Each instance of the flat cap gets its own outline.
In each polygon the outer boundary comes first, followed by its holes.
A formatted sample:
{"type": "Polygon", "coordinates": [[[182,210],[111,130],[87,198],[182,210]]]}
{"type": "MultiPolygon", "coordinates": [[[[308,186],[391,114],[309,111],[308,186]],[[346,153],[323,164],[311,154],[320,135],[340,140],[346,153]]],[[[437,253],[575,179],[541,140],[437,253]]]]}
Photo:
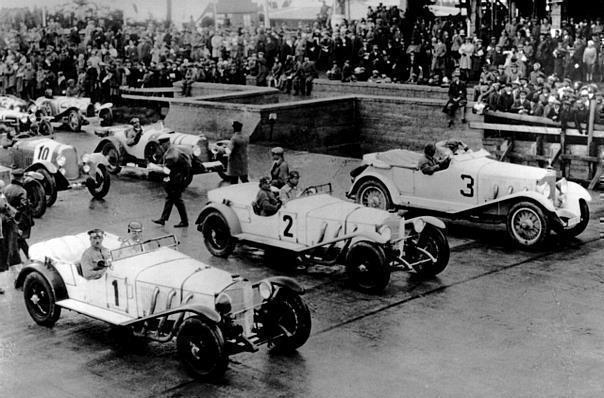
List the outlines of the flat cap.
{"type": "Polygon", "coordinates": [[[21,168],[15,168],[17,169],[13,169],[12,172],[11,171],[13,177],[17,177],[18,178],[23,177],[24,173],[24,170],[21,168]]]}
{"type": "Polygon", "coordinates": [[[284,154],[284,149],[281,147],[275,147],[271,149],[271,153],[273,154],[282,155],[284,154]]]}

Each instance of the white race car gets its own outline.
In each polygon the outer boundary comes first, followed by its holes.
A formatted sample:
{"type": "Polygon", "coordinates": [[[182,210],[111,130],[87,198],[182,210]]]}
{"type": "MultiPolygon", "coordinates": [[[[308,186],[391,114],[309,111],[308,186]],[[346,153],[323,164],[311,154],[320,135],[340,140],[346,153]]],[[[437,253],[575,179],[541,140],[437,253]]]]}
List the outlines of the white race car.
{"type": "Polygon", "coordinates": [[[77,97],[57,96],[47,97],[43,96],[36,99],[35,103],[38,109],[43,115],[53,117],[52,121],[61,123],[67,126],[71,131],[76,132],[80,131],[82,125],[88,123],[87,118],[94,117],[99,117],[101,126],[110,126],[113,122],[112,103],[107,103],[103,104],[97,103],[92,103],[91,99],[86,97],[77,97]]]}
{"type": "Polygon", "coordinates": [[[418,163],[423,155],[412,151],[399,149],[364,155],[361,166],[351,172],[352,185],[347,196],[366,206],[387,209],[398,207],[413,209],[454,218],[469,218],[486,222],[497,222],[506,223],[508,234],[512,240],[522,247],[528,248],[538,246],[552,230],[568,236],[576,236],[585,230],[589,220],[590,193],[579,185],[562,179],[556,182],[556,174],[554,170],[502,162],[492,159],[485,149],[474,152],[467,148],[449,154],[451,164],[445,169],[428,176],[418,169],[418,163]]]}
{"type": "Polygon", "coordinates": [[[176,239],[170,235],[123,247],[117,235],[107,234],[103,243],[110,250],[109,267],[100,279],[87,280],[82,277],[80,259],[84,251],[90,244],[86,233],[52,239],[32,245],[30,255],[33,261],[22,269],[15,283],[16,288],[22,288],[26,307],[33,320],[40,325],[52,327],[59,318],[62,308],[74,311],[128,330],[135,335],[161,342],[168,342],[175,338],[178,353],[185,367],[193,376],[203,379],[219,379],[227,368],[229,355],[245,351],[256,352],[258,346],[265,344],[277,351],[292,351],[303,345],[309,337],[311,326],[310,311],[300,296],[305,291],[295,280],[285,277],[273,277],[254,283],[196,260],[176,250],[176,239]]]}
{"type": "Polygon", "coordinates": [[[208,193],[209,202],[203,209],[197,219],[198,229],[203,235],[205,244],[212,255],[225,256],[230,255],[238,241],[281,250],[307,262],[328,265],[344,262],[355,285],[360,289],[371,292],[380,292],[388,285],[391,270],[404,270],[416,273],[424,277],[431,277],[443,271],[447,265],[449,257],[449,248],[447,239],[443,232],[444,224],[434,217],[420,217],[407,220],[384,210],[368,208],[333,197],[330,184],[307,188],[300,197],[287,202],[272,216],[261,216],[255,213],[253,203],[259,190],[257,182],[252,182],[215,189],[208,193]]]}

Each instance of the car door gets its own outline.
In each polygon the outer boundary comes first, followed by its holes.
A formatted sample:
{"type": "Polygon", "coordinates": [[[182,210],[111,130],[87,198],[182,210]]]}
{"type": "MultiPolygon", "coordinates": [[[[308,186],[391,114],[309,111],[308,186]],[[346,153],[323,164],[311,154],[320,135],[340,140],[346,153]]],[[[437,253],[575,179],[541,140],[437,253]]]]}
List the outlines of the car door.
{"type": "Polygon", "coordinates": [[[431,175],[426,175],[419,171],[414,172],[414,205],[411,207],[417,207],[447,212],[455,212],[477,205],[478,181],[474,172],[463,168],[453,159],[447,169],[438,171],[431,175]]]}

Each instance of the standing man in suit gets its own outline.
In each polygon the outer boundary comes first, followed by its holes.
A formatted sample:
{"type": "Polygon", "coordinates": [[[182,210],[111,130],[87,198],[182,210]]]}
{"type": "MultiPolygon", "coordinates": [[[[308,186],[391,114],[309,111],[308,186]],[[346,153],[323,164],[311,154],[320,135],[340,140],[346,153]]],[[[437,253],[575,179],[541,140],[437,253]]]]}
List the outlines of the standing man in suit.
{"type": "Polygon", "coordinates": [[[249,137],[242,132],[242,125],[239,121],[235,121],[232,123],[233,131],[233,135],[229,144],[230,152],[228,159],[227,173],[226,174],[231,177],[231,183],[236,184],[240,180],[244,183],[248,182],[248,151],[249,137]]]}

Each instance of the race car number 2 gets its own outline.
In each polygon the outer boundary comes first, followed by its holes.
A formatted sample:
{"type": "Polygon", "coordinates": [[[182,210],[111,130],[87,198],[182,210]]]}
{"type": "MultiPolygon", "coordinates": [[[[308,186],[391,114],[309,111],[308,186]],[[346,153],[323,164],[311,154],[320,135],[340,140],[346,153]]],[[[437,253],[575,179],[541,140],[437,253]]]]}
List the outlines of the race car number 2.
{"type": "Polygon", "coordinates": [[[296,241],[297,237],[296,236],[296,213],[288,213],[284,212],[280,214],[280,235],[283,240],[289,240],[296,241]]]}

